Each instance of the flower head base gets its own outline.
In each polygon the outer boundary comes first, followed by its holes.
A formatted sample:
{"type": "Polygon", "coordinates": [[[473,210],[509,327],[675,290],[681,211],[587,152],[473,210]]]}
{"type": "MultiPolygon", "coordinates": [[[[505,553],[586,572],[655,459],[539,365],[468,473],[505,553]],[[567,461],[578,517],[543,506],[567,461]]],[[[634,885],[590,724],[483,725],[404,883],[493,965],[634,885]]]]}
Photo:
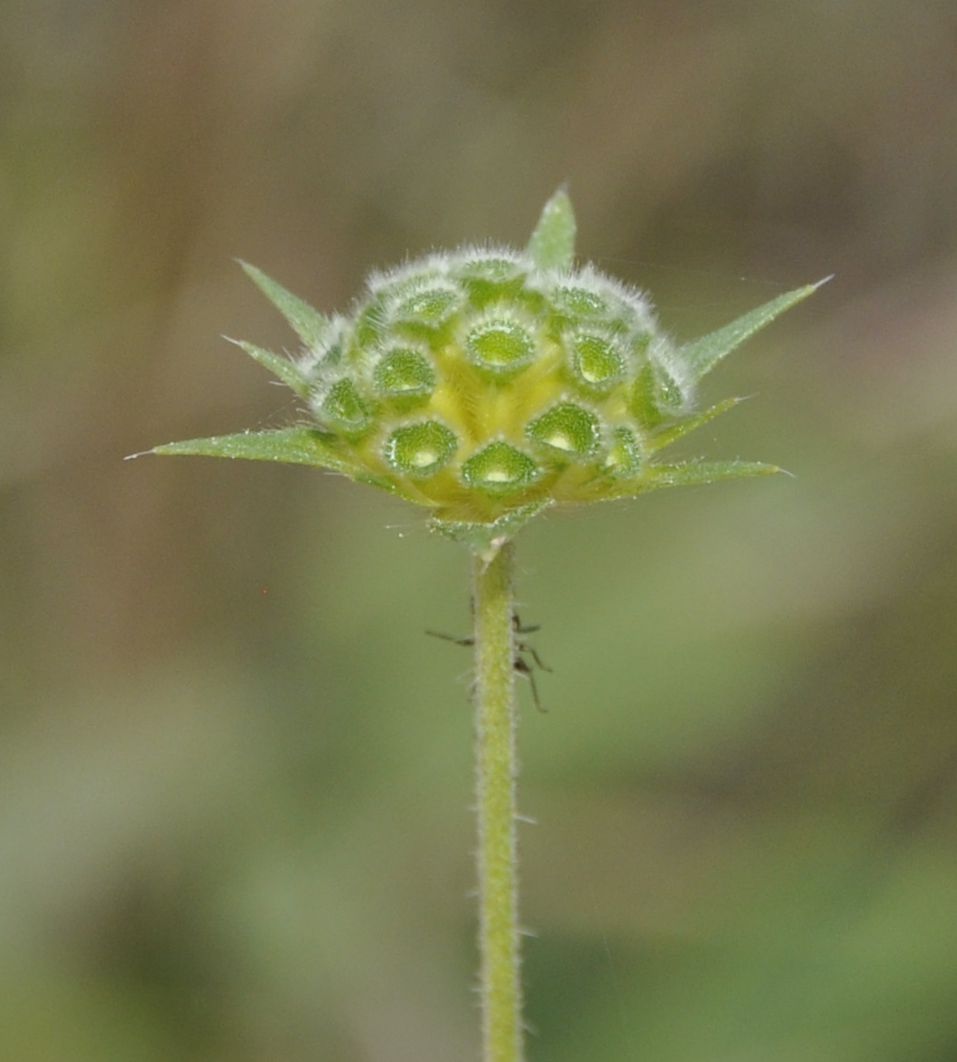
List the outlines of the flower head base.
{"type": "Polygon", "coordinates": [[[294,390],[308,409],[313,426],[179,443],[157,448],[159,453],[216,455],[304,463],[332,469],[425,506],[445,529],[511,533],[527,518],[551,504],[579,504],[632,496],[661,487],[775,472],[774,466],[742,462],[662,464],[655,457],[661,449],[734,405],[733,399],[696,414],[693,397],[697,381],[733,348],[818,287],[813,284],[780,297],[704,339],[678,346],[660,329],[645,296],[587,266],[577,269],[573,262],[575,222],[568,196],[561,190],[547,204],[527,249],[469,248],[428,257],[372,277],[348,316],[326,318],[251,266],[243,268],[284,315],[302,342],[301,354],[292,360],[246,343],[238,345],[294,390]]]}

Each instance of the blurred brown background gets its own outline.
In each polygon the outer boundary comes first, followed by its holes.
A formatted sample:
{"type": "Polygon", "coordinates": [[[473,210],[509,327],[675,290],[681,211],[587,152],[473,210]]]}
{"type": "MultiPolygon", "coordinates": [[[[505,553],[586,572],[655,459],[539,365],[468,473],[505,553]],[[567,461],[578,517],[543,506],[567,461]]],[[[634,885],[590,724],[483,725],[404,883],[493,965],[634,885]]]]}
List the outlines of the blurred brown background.
{"type": "Polygon", "coordinates": [[[463,240],[524,241],[546,196],[567,178],[578,210],[581,255],[653,293],[668,329],[689,338],[785,290],[834,271],[836,280],[721,367],[705,397],[758,396],[700,437],[710,455],[774,460],[798,476],[676,493],[549,519],[522,536],[520,598],[552,674],[539,679],[548,715],[522,709],[524,839],[523,898],[531,1059],[541,1062],[953,1062],[957,1046],[957,11],[951,1],[560,3],[548,5],[215,0],[5,4],[0,19],[0,1058],[25,1062],[442,1062],[476,1057],[467,653],[422,634],[468,627],[467,556],[422,531],[419,515],[387,498],[306,469],[121,457],[171,439],[289,422],[289,396],[217,336],[223,332],[278,347],[294,340],[230,259],[245,257],[326,311],[347,305],[368,268],[463,240]]]}

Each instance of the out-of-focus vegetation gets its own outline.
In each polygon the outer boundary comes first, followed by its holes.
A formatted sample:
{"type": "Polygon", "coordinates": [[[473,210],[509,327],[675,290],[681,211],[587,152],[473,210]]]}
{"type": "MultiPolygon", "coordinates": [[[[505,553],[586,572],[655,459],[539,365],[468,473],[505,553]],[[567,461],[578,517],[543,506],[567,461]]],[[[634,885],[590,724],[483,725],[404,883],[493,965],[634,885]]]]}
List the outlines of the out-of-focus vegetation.
{"type": "Polygon", "coordinates": [[[303,469],[119,458],[162,441],[295,420],[287,394],[216,336],[224,331],[279,346],[290,338],[230,259],[241,255],[328,311],[346,304],[371,266],[472,239],[522,240],[547,193],[567,177],[579,212],[581,253],[653,294],[671,331],[692,337],[779,292],[836,271],[837,280],[722,367],[713,394],[761,393],[710,431],[713,456],[757,457],[790,467],[798,477],[680,493],[544,520],[520,541],[522,619],[544,623],[536,645],[556,673],[539,679],[548,714],[524,713],[522,805],[540,824],[525,828],[523,875],[531,1059],[553,1062],[949,1062],[957,1053],[957,428],[957,8],[946,2],[555,4],[143,2],[41,3],[0,7],[0,1054],[20,1062],[307,1062],[414,1062],[475,1057],[468,655],[423,636],[423,630],[467,627],[466,555],[420,530],[419,514],[353,485],[303,469]]]}

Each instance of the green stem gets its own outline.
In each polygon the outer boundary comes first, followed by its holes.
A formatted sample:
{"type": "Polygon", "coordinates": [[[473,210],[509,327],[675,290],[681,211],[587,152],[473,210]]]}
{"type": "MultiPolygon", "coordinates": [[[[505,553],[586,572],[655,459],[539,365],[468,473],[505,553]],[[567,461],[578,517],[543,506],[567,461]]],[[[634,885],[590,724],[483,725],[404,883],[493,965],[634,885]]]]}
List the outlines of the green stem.
{"type": "Polygon", "coordinates": [[[517,899],[515,778],[517,771],[515,741],[513,594],[513,546],[506,542],[489,563],[476,555],[473,560],[475,642],[479,912],[480,976],[483,1025],[483,1062],[522,1062],[522,1016],[517,899]]]}

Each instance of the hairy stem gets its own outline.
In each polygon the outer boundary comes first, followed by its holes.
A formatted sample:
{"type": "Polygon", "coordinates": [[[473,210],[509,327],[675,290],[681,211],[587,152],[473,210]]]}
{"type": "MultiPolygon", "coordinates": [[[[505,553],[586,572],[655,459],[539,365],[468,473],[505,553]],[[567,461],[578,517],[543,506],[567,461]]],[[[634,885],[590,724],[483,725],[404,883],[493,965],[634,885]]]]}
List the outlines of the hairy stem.
{"type": "Polygon", "coordinates": [[[476,555],[473,561],[475,643],[479,910],[480,978],[483,1025],[483,1062],[522,1062],[522,1015],[517,898],[515,779],[517,771],[515,741],[513,594],[513,546],[507,542],[488,564],[476,555]]]}

